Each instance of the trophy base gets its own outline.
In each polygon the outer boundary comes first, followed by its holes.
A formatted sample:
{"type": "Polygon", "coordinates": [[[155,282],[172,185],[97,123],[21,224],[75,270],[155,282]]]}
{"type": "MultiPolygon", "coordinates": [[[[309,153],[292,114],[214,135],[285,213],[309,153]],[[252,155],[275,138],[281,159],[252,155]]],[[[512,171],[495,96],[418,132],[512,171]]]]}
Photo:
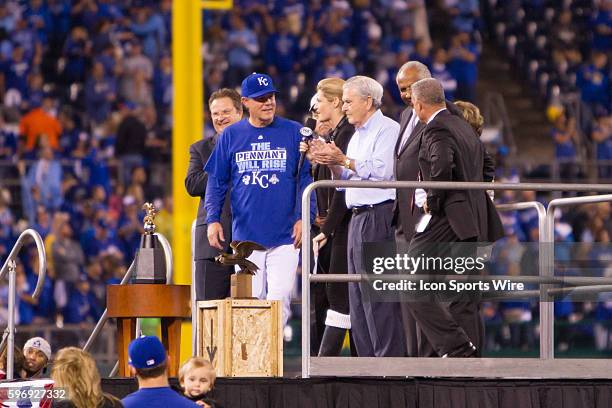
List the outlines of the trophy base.
{"type": "Polygon", "coordinates": [[[252,275],[248,274],[231,274],[231,286],[230,297],[236,299],[253,299],[252,290],[252,275]]]}
{"type": "Polygon", "coordinates": [[[137,284],[165,284],[166,282],[165,276],[163,279],[152,279],[142,278],[134,279],[133,278],[132,283],[137,284]]]}
{"type": "Polygon", "coordinates": [[[162,249],[158,247],[156,248],[140,248],[136,255],[136,270],[133,275],[131,282],[136,283],[149,283],[162,284],[166,283],[166,278],[165,257],[162,249]]]}

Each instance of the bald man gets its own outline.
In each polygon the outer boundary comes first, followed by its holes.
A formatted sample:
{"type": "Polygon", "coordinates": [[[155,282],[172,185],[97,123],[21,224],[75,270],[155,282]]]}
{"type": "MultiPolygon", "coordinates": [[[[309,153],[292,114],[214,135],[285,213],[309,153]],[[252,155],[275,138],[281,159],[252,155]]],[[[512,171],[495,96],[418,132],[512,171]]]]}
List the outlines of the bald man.
{"type": "MultiPolygon", "coordinates": [[[[415,113],[425,126],[421,137],[418,158],[420,178],[425,181],[481,182],[485,180],[484,171],[485,147],[476,136],[472,127],[464,120],[450,113],[447,109],[442,85],[437,80],[430,78],[418,81],[411,86],[411,95],[415,113]]],[[[418,229],[411,242],[409,252],[412,256],[441,257],[450,256],[457,259],[476,256],[476,242],[493,242],[503,236],[503,228],[493,205],[484,190],[455,190],[427,189],[424,209],[427,215],[419,224],[418,229]]],[[[407,303],[418,326],[437,354],[442,357],[475,357],[480,355],[483,335],[482,320],[479,311],[479,292],[474,292],[471,297],[464,294],[430,293],[419,293],[418,301],[407,303]]],[[[460,271],[456,268],[452,270],[417,270],[420,274],[431,277],[437,274],[469,273],[474,271],[460,271]]]]}
{"type": "MultiPolygon", "coordinates": [[[[396,78],[396,82],[402,99],[408,107],[401,113],[399,137],[394,150],[394,176],[397,181],[416,181],[419,169],[418,156],[421,137],[425,126],[414,112],[411,94],[411,86],[419,80],[432,77],[427,66],[417,61],[408,61],[399,70],[396,78]]],[[[398,251],[405,251],[415,232],[415,227],[422,214],[413,204],[414,189],[402,188],[396,190],[396,199],[394,207],[394,225],[396,229],[395,239],[398,244],[398,251]]],[[[406,303],[402,301],[401,306],[402,321],[406,340],[407,355],[411,357],[421,356],[432,357],[437,355],[418,330],[406,303]]],[[[451,102],[446,102],[447,109],[453,114],[461,117],[461,111],[451,102]]]]}

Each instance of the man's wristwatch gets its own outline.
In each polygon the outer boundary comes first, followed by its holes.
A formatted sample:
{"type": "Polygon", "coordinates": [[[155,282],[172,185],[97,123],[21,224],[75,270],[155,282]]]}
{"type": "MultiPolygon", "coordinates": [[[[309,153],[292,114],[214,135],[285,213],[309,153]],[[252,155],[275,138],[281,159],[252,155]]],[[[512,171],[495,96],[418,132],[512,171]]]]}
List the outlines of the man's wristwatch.
{"type": "Polygon", "coordinates": [[[350,158],[347,157],[344,162],[343,165],[344,168],[349,169],[350,169],[350,166],[351,162],[350,158]]]}

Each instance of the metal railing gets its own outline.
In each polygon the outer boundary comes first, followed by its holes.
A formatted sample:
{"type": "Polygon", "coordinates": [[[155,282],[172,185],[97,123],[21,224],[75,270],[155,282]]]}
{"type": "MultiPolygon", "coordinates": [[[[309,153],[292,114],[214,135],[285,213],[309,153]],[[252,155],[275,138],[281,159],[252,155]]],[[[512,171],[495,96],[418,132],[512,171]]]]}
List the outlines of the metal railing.
{"type": "Polygon", "coordinates": [[[16,258],[19,252],[24,245],[27,237],[31,237],[33,239],[37,249],[39,261],[37,283],[32,296],[33,300],[37,300],[41,293],[44,285],[46,274],[46,255],[43,241],[39,233],[32,229],[27,229],[21,233],[6,260],[0,272],[0,279],[2,279],[8,271],[9,286],[8,291],[8,317],[7,332],[2,341],[0,348],[7,344],[7,355],[6,378],[11,381],[14,377],[14,348],[15,326],[16,286],[16,258]]]}
{"type": "MultiPolygon", "coordinates": [[[[541,332],[540,337],[540,356],[552,356],[552,351],[554,347],[553,337],[554,327],[554,323],[550,317],[555,315],[550,302],[540,302],[539,308],[540,316],[547,316],[547,321],[551,320],[551,325],[540,325],[541,332]]],[[[538,228],[539,234],[538,238],[539,242],[546,242],[546,209],[542,203],[536,201],[534,202],[527,202],[496,205],[497,211],[507,211],[531,209],[536,209],[538,216],[538,228]]],[[[542,273],[546,268],[546,261],[549,257],[547,252],[549,249],[547,244],[541,247],[542,251],[538,255],[538,268],[540,277],[544,276],[542,273]]],[[[548,295],[546,286],[542,285],[540,288],[540,295],[543,299],[548,295]]]]}
{"type": "MultiPolygon", "coordinates": [[[[171,284],[173,277],[173,271],[172,252],[171,247],[167,239],[161,233],[154,233],[158,238],[164,252],[166,268],[166,284],[171,284]]],[[[97,323],[83,348],[84,351],[89,351],[100,334],[105,324],[108,320],[108,308],[105,308],[104,312],[97,323]]],[[[124,285],[128,283],[134,270],[136,263],[134,259],[119,285],[124,285]]],[[[119,367],[117,362],[108,376],[113,377],[119,367]]],[[[136,330],[136,335],[138,338],[140,331],[140,319],[137,319],[136,330]]]]}
{"type": "MultiPolygon", "coordinates": [[[[332,274],[326,275],[310,275],[310,257],[311,245],[308,228],[302,230],[302,377],[307,378],[312,375],[387,376],[439,376],[549,378],[573,377],[580,378],[610,378],[609,361],[593,359],[554,360],[553,334],[554,328],[554,304],[550,301],[540,302],[540,320],[541,330],[539,359],[458,359],[381,357],[375,358],[353,357],[310,357],[310,283],[315,282],[359,282],[363,278],[359,275],[332,274]]],[[[585,184],[534,183],[435,182],[399,181],[376,182],[372,181],[338,181],[326,180],[316,182],[306,187],[302,197],[302,219],[308,219],[310,211],[310,194],[317,188],[432,188],[462,190],[576,191],[581,192],[612,192],[612,185],[585,184]]],[[[553,200],[547,212],[540,203],[519,203],[516,207],[500,206],[500,210],[534,208],[538,211],[540,239],[543,244],[539,264],[540,277],[515,277],[519,280],[540,284],[540,290],[533,292],[540,295],[542,300],[548,299],[553,292],[549,286],[559,281],[554,278],[554,248],[554,219],[551,214],[555,208],[564,205],[594,202],[612,201],[612,194],[600,196],[590,196],[553,200]]],[[[612,284],[612,280],[603,278],[579,278],[582,285],[612,284]]],[[[607,285],[597,289],[609,290],[607,285]]]]}

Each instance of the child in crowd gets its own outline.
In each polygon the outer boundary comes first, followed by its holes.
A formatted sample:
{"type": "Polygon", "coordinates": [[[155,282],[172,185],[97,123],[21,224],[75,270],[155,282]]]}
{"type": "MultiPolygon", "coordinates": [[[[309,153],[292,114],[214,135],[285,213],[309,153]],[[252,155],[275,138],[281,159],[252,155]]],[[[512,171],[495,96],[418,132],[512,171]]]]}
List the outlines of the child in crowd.
{"type": "Polygon", "coordinates": [[[200,406],[207,408],[221,408],[221,406],[210,397],[211,392],[214,387],[216,376],[215,370],[210,362],[200,357],[192,357],[182,365],[179,371],[179,382],[185,397],[193,401],[200,406]]]}

